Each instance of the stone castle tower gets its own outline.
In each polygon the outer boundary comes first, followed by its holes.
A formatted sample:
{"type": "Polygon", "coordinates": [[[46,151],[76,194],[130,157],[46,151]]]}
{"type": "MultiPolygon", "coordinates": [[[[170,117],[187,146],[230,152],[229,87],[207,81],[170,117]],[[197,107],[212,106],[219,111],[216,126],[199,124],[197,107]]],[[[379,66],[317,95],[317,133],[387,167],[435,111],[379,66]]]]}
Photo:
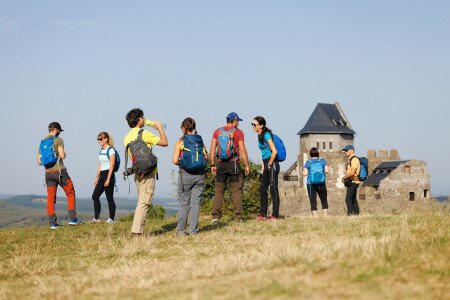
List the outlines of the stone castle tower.
{"type": "MultiPolygon", "coordinates": [[[[299,137],[299,152],[297,156],[297,160],[287,171],[280,174],[279,185],[281,201],[281,214],[286,215],[310,213],[310,205],[306,187],[306,179],[302,174],[303,166],[309,158],[309,150],[313,147],[319,148],[320,156],[326,160],[330,170],[326,180],[328,195],[329,210],[330,214],[345,214],[345,196],[346,190],[340,179],[344,176],[348,160],[341,150],[347,145],[354,144],[354,138],[356,134],[339,103],[330,104],[324,103],[318,103],[306,124],[298,133],[299,137]]],[[[362,212],[372,212],[399,207],[403,198],[410,200],[413,193],[418,200],[429,199],[430,184],[429,175],[426,169],[426,163],[414,160],[406,161],[401,161],[397,150],[388,151],[384,150],[376,151],[370,150],[367,155],[369,159],[369,177],[364,185],[359,188],[359,201],[362,212]],[[391,178],[395,173],[398,178],[403,178],[400,184],[391,178]],[[377,170],[378,167],[389,166],[389,171],[377,170]],[[379,172],[389,176],[380,177],[379,172]],[[390,205],[385,205],[383,201],[388,201],[390,205]],[[375,198],[382,201],[373,202],[375,198]],[[387,166],[384,162],[390,162],[387,166]],[[402,177],[399,173],[405,173],[402,177]]],[[[355,146],[357,156],[366,156],[360,153],[355,146]]]]}

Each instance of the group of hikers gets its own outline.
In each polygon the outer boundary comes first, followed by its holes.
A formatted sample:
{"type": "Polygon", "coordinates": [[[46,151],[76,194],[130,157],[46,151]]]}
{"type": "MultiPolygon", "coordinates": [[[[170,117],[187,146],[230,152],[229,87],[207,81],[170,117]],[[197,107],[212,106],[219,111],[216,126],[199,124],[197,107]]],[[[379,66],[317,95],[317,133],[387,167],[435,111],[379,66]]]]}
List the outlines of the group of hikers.
{"type": "MultiPolygon", "coordinates": [[[[237,128],[242,120],[234,111],[226,116],[226,125],[215,130],[208,153],[202,137],[197,133],[195,120],[189,117],[183,120],[180,127],[183,136],[176,141],[173,153],[172,162],[179,167],[178,180],[178,196],[179,206],[176,232],[180,235],[194,235],[198,233],[201,197],[205,184],[206,169],[208,162],[215,177],[215,191],[211,225],[217,225],[221,219],[225,188],[228,182],[232,193],[235,221],[244,222],[244,215],[242,199],[243,187],[243,177],[250,174],[250,166],[243,131],[237,128]],[[243,161],[243,171],[241,167],[243,161]]],[[[135,108],[127,112],[126,119],[130,129],[123,142],[125,149],[125,165],[124,178],[133,174],[137,192],[137,203],[131,229],[132,236],[139,236],[143,234],[148,211],[152,204],[156,181],[158,174],[157,159],[152,150],[155,146],[168,147],[168,141],[162,122],[146,120],[143,110],[135,108]],[[154,128],[159,134],[144,129],[145,125],[154,128]],[[131,167],[127,167],[129,157],[132,162],[131,167]]],[[[63,130],[58,122],[51,122],[48,127],[48,136],[41,141],[37,158],[37,164],[45,166],[45,179],[48,193],[47,206],[48,218],[51,230],[60,227],[55,213],[56,193],[58,185],[62,187],[67,196],[69,225],[79,225],[83,223],[77,218],[74,186],[63,162],[66,156],[63,140],[59,136],[63,130]]],[[[286,158],[286,153],[282,140],[267,127],[265,118],[257,115],[250,124],[257,135],[258,144],[262,158],[260,182],[260,212],[255,220],[262,221],[270,221],[279,219],[280,201],[278,186],[279,163],[286,158]],[[272,208],[271,215],[268,215],[269,197],[269,189],[271,194],[272,208]]],[[[100,196],[105,192],[108,204],[109,216],[106,223],[114,223],[116,208],[114,199],[115,173],[119,170],[120,160],[119,154],[114,147],[114,140],[108,132],[100,132],[97,137],[100,149],[92,197],[94,206],[94,216],[91,223],[99,223],[101,210],[100,196]]],[[[325,160],[319,157],[319,150],[313,147],[310,151],[310,159],[304,164],[303,175],[307,177],[307,187],[313,216],[317,216],[317,195],[320,199],[325,217],[328,209],[326,182],[325,178],[330,169],[325,160]]],[[[360,181],[360,160],[355,158],[353,145],[348,145],[343,150],[349,159],[345,176],[341,179],[347,188],[346,202],[348,215],[359,215],[359,209],[356,194],[360,181]]]]}

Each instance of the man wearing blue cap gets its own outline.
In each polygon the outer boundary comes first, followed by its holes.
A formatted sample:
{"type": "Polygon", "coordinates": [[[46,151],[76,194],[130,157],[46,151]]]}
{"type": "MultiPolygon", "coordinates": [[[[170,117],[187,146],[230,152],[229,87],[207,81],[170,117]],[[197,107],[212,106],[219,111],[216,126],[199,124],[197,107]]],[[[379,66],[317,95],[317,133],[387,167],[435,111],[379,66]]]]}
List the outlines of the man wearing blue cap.
{"type": "Polygon", "coordinates": [[[346,169],[346,173],[342,179],[342,181],[347,188],[346,196],[347,216],[355,215],[359,215],[360,212],[359,207],[357,200],[357,190],[361,182],[359,177],[360,171],[360,162],[359,158],[355,154],[353,145],[348,145],[343,148],[343,151],[348,158],[349,158],[349,162],[346,169]]]}
{"type": "Polygon", "coordinates": [[[240,164],[240,157],[241,155],[245,166],[245,175],[248,175],[250,172],[248,156],[244,141],[244,134],[238,127],[240,121],[242,121],[234,111],[227,115],[227,125],[215,130],[213,136],[210,149],[211,169],[212,173],[216,176],[215,193],[212,216],[213,216],[212,224],[217,224],[222,215],[222,208],[224,197],[224,190],[228,179],[230,182],[233,199],[235,218],[238,221],[243,221],[242,191],[243,181],[240,164]]]}

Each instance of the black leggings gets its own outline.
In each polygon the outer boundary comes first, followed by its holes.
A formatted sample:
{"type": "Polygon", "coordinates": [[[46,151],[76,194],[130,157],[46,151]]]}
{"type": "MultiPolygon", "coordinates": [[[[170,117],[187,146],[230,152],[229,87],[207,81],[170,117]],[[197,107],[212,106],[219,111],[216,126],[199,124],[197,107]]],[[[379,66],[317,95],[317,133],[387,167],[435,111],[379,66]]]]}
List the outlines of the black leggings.
{"type": "Polygon", "coordinates": [[[264,171],[261,178],[260,187],[260,204],[261,206],[260,211],[260,215],[266,217],[268,208],[268,190],[270,186],[270,188],[272,199],[272,216],[278,219],[279,215],[279,211],[280,201],[278,187],[279,162],[274,162],[271,169],[269,171],[268,163],[269,159],[263,160],[264,166],[264,171]]]}
{"type": "Polygon", "coordinates": [[[108,203],[109,209],[109,214],[111,219],[114,220],[116,209],[116,205],[114,201],[114,195],[113,197],[114,192],[115,178],[114,173],[111,177],[110,182],[108,187],[104,187],[104,184],[107,179],[108,174],[109,170],[105,170],[100,172],[99,180],[95,188],[93,193],[92,198],[94,202],[94,207],[95,219],[99,219],[101,210],[100,196],[105,192],[108,203]]]}
{"type": "Polygon", "coordinates": [[[311,211],[316,211],[317,209],[317,195],[318,195],[321,201],[322,209],[328,209],[327,194],[326,184],[307,184],[307,188],[310,200],[311,207],[311,211]]]}

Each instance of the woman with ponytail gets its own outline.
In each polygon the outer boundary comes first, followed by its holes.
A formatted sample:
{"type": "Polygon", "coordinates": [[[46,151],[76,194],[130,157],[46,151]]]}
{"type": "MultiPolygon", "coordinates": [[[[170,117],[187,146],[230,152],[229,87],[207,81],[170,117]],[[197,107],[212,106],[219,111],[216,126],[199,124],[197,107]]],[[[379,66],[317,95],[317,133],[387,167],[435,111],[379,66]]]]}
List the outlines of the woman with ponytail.
{"type": "Polygon", "coordinates": [[[94,218],[90,221],[93,223],[100,223],[100,215],[101,209],[100,196],[105,192],[108,203],[109,211],[109,217],[106,222],[109,223],[114,223],[116,208],[114,197],[114,192],[115,180],[114,169],[116,161],[116,151],[113,147],[114,145],[113,138],[106,132],[100,132],[97,139],[101,148],[99,155],[99,162],[95,180],[94,183],[95,188],[92,197],[94,204],[94,218]]]}
{"type": "Polygon", "coordinates": [[[260,213],[257,219],[261,221],[266,220],[274,220],[278,219],[279,215],[280,198],[279,197],[278,184],[279,164],[276,160],[277,152],[273,139],[271,130],[266,127],[266,121],[262,116],[258,116],[253,119],[252,124],[253,129],[258,135],[258,146],[261,151],[263,163],[262,166],[262,173],[260,185],[260,213]],[[272,201],[272,216],[268,217],[267,215],[268,205],[268,190],[270,186],[272,201]]]}
{"type": "Polygon", "coordinates": [[[198,231],[199,215],[201,198],[200,196],[203,191],[205,183],[205,169],[207,162],[207,153],[201,136],[197,134],[195,121],[188,117],[180,125],[183,135],[176,143],[173,155],[173,163],[180,167],[178,179],[178,197],[179,205],[177,229],[176,230],[178,235],[186,235],[186,228],[189,214],[189,235],[195,235],[198,231]]]}

